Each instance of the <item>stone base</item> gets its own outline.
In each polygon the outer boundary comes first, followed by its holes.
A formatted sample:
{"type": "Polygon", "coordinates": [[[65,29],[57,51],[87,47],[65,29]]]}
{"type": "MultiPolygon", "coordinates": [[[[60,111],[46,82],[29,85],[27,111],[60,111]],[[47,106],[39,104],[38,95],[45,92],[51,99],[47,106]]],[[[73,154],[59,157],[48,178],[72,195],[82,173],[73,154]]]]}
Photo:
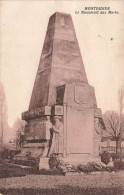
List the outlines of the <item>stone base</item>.
{"type": "Polygon", "coordinates": [[[60,157],[61,161],[62,159],[63,161],[68,163],[72,165],[75,165],[83,163],[83,164],[86,163],[87,164],[89,162],[101,162],[101,161],[100,157],[96,157],[88,154],[73,154],[69,155],[70,156],[63,158],[65,157],[60,157]]]}
{"type": "MultiPolygon", "coordinates": [[[[101,162],[101,161],[100,157],[96,157],[88,154],[70,154],[70,155],[66,157],[62,157],[60,154],[59,159],[65,162],[65,163],[69,163],[71,165],[77,165],[82,163],[85,164],[85,163],[87,164],[89,162],[101,162]]],[[[50,169],[49,164],[49,158],[47,157],[41,157],[40,160],[39,166],[39,170],[45,169],[48,170],[50,169]]]]}
{"type": "Polygon", "coordinates": [[[45,157],[43,158],[44,157],[40,158],[39,166],[39,170],[44,170],[42,169],[49,170],[50,169],[49,164],[49,158],[46,157],[45,159],[45,157]]]}

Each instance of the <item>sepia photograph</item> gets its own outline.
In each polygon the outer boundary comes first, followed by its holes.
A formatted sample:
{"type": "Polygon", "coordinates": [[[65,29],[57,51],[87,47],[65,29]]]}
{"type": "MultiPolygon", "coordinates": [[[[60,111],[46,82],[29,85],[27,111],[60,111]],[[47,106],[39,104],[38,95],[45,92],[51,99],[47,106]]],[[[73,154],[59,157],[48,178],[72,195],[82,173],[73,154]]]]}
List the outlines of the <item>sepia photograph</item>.
{"type": "Polygon", "coordinates": [[[124,2],[121,0],[104,0],[102,1],[94,0],[7,0],[0,0],[0,112],[0,195],[55,195],[59,194],[76,195],[124,195],[124,26],[124,2]]]}

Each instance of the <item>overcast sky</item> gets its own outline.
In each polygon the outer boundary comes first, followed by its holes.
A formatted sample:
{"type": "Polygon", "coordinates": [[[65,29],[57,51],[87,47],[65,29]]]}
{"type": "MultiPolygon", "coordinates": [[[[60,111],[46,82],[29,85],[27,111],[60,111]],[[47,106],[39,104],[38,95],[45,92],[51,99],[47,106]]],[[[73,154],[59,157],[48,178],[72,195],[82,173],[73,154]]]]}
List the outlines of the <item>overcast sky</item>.
{"type": "Polygon", "coordinates": [[[53,13],[57,11],[71,14],[75,28],[76,33],[82,56],[89,83],[90,84],[95,87],[95,91],[97,100],[98,107],[102,109],[103,113],[107,110],[118,110],[118,101],[117,97],[118,89],[124,82],[124,8],[124,2],[118,1],[75,1],[9,1],[0,2],[1,19],[0,23],[1,33],[0,40],[1,44],[0,59],[0,76],[5,88],[8,106],[8,116],[9,124],[12,125],[14,120],[18,117],[20,117],[22,112],[26,111],[28,108],[32,90],[39,62],[49,18],[53,13]],[[111,15],[105,14],[99,15],[79,14],[75,14],[75,10],[79,11],[83,10],[85,6],[110,6],[111,10],[120,12],[117,14],[111,15]]]}

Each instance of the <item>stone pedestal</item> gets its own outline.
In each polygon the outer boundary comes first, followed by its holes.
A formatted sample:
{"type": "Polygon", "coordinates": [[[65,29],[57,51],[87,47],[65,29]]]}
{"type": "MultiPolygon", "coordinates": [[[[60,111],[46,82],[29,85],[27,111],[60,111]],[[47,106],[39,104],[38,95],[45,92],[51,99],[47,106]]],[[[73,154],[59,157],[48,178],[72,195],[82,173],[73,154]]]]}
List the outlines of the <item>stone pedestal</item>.
{"type": "Polygon", "coordinates": [[[39,170],[44,170],[42,169],[49,170],[50,169],[49,164],[49,158],[41,157],[43,158],[40,158],[39,166],[39,170]]]}

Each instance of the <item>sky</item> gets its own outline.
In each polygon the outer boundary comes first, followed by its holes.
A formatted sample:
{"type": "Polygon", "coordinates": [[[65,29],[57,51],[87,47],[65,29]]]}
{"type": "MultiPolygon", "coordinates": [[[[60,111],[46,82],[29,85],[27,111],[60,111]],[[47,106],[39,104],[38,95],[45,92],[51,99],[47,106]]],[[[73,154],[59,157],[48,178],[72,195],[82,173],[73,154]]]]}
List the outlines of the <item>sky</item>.
{"type": "Polygon", "coordinates": [[[49,18],[53,14],[57,11],[71,14],[73,21],[77,37],[83,60],[89,84],[95,87],[95,91],[98,107],[101,108],[103,113],[108,110],[118,110],[118,90],[124,83],[124,16],[124,2],[120,1],[61,1],[52,0],[50,1],[0,1],[0,11],[1,15],[0,26],[1,31],[0,40],[1,45],[0,52],[0,79],[3,83],[6,95],[8,107],[8,121],[10,126],[12,126],[14,121],[17,117],[21,117],[21,113],[28,110],[29,103],[37,70],[39,62],[49,18]],[[84,10],[84,8],[91,6],[109,7],[113,11],[118,11],[120,14],[101,14],[97,15],[83,14],[75,14],[75,12],[84,10]]]}

